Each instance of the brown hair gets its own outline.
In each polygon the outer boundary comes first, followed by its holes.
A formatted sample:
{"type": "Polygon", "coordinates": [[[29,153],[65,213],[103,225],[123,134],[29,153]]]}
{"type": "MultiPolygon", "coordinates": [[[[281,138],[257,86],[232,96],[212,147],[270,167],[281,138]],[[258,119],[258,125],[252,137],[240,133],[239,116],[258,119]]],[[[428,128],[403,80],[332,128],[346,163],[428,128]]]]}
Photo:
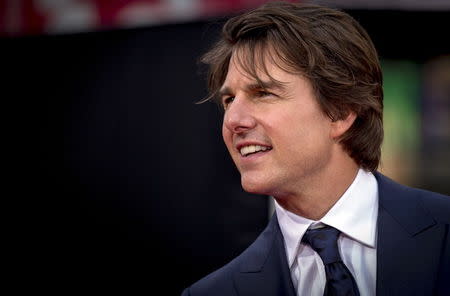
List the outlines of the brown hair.
{"type": "Polygon", "coordinates": [[[210,92],[209,96],[200,102],[214,100],[226,77],[231,56],[237,51],[246,53],[236,55],[236,59],[246,72],[259,82],[258,71],[262,70],[271,78],[264,64],[264,57],[270,57],[279,67],[288,72],[300,74],[309,79],[322,110],[333,120],[344,119],[350,110],[356,113],[357,117],[354,123],[339,140],[349,155],[362,167],[370,171],[375,171],[379,165],[381,154],[381,145],[383,138],[382,112],[383,106],[382,75],[377,53],[371,40],[366,31],[349,15],[339,10],[306,3],[269,2],[259,8],[231,18],[223,26],[221,39],[203,56],[201,61],[209,66],[208,84],[210,92]]]}

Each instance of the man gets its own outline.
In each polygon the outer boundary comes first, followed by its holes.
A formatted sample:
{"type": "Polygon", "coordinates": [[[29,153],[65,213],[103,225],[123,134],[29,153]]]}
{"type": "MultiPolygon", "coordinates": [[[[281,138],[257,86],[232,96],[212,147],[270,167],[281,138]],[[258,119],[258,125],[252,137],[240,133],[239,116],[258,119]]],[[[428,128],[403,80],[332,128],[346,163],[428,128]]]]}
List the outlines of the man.
{"type": "Polygon", "coordinates": [[[216,98],[224,108],[223,139],[241,176],[241,184],[246,191],[275,197],[276,212],[265,230],[249,248],[228,264],[186,289],[184,295],[450,295],[448,281],[450,277],[450,197],[399,185],[376,171],[379,164],[383,134],[382,119],[382,75],[376,51],[367,33],[355,20],[343,12],[315,5],[274,2],[233,18],[224,25],[222,37],[202,60],[210,66],[209,86],[212,93],[208,99],[216,98]]]}

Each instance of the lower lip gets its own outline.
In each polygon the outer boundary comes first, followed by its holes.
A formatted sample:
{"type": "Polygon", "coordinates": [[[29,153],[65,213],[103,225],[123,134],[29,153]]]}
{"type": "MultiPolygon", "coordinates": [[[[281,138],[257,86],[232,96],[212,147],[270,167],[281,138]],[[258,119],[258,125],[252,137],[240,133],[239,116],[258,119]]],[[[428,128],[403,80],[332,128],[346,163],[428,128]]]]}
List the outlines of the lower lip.
{"type": "Polygon", "coordinates": [[[265,156],[269,153],[270,153],[271,150],[267,150],[264,152],[260,152],[251,154],[247,156],[242,156],[241,154],[240,160],[245,163],[252,162],[256,161],[265,156]]]}

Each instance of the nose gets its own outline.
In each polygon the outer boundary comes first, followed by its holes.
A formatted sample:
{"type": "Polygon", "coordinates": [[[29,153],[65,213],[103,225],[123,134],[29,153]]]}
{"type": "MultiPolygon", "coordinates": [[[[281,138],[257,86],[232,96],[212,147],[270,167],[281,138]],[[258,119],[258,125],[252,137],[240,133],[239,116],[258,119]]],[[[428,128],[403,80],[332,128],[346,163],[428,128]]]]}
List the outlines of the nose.
{"type": "Polygon", "coordinates": [[[255,117],[253,116],[253,112],[252,107],[249,101],[242,97],[238,97],[236,96],[232,103],[228,106],[225,112],[223,125],[227,129],[233,133],[241,133],[251,129],[255,127],[256,123],[255,117]]]}

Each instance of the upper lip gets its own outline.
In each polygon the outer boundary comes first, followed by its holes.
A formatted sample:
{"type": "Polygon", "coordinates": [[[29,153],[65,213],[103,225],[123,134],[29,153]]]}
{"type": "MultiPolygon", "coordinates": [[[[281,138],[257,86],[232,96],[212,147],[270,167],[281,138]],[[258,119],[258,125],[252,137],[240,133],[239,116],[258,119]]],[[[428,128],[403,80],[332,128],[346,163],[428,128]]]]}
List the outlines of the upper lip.
{"type": "Polygon", "coordinates": [[[270,148],[273,146],[266,144],[254,141],[246,141],[244,142],[239,142],[236,146],[236,148],[239,152],[241,148],[246,146],[253,145],[257,145],[266,147],[270,147],[270,148]]]}

